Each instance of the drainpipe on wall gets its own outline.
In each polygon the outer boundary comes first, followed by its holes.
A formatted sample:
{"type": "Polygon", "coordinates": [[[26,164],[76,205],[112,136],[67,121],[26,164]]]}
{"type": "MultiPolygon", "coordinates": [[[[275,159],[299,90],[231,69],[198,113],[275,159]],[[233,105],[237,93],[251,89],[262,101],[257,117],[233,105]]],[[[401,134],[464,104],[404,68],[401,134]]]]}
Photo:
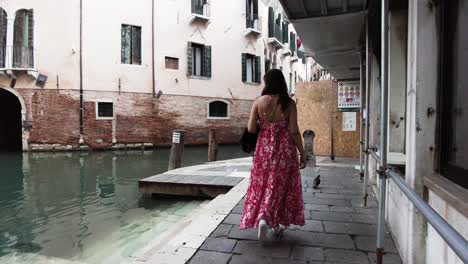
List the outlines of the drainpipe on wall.
{"type": "Polygon", "coordinates": [[[84,111],[83,90],[83,0],[80,0],[80,45],[80,51],[79,55],[80,59],[79,66],[79,75],[80,81],[79,79],[80,91],[80,119],[79,117],[80,123],[80,135],[79,144],[83,144],[84,143],[83,134],[83,121],[84,111]]]}
{"type": "Polygon", "coordinates": [[[152,0],[152,94],[154,99],[156,97],[155,88],[155,10],[154,12],[155,6],[155,2],[156,1],[152,0]]]}

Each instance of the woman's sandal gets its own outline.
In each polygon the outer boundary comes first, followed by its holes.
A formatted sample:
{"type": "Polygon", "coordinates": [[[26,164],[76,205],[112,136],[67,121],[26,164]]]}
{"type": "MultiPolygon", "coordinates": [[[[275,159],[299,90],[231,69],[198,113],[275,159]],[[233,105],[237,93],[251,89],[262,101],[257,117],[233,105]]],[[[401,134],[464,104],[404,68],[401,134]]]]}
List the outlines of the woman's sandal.
{"type": "Polygon", "coordinates": [[[279,226],[273,229],[273,233],[276,238],[280,240],[283,238],[285,227],[283,225],[279,225],[279,226]]]}

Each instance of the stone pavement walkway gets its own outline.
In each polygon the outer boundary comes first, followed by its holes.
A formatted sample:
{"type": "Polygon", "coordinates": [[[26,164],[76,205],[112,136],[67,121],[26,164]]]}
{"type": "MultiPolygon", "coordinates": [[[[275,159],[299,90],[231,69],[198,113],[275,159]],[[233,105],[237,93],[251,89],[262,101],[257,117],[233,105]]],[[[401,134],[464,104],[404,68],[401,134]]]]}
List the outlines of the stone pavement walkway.
{"type": "MultiPolygon", "coordinates": [[[[293,226],[285,230],[283,241],[275,241],[261,242],[257,241],[257,230],[242,231],[238,229],[244,201],[243,199],[239,203],[216,229],[204,242],[201,247],[189,261],[190,264],[216,264],[285,263],[310,264],[327,263],[360,264],[375,263],[375,253],[377,210],[377,202],[369,187],[368,207],[362,207],[362,184],[359,178],[358,171],[354,169],[354,165],[342,165],[336,167],[330,164],[320,166],[320,173],[322,182],[318,191],[311,188],[315,172],[310,167],[302,171],[303,199],[305,207],[306,226],[293,226]]],[[[387,253],[384,257],[384,264],[402,263],[388,229],[384,248],[387,253]]]]}

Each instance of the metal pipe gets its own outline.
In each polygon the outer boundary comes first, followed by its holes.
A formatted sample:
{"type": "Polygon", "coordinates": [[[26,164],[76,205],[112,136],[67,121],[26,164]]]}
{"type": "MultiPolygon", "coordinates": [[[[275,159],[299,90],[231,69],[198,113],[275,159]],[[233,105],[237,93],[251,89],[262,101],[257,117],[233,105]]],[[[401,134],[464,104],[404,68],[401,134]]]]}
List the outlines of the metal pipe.
{"type": "Polygon", "coordinates": [[[365,94],[366,98],[365,103],[365,110],[366,114],[365,121],[365,147],[364,145],[365,153],[365,164],[363,184],[363,206],[367,206],[367,201],[368,195],[367,188],[367,184],[369,176],[369,141],[370,135],[369,131],[370,127],[370,94],[371,78],[372,58],[373,54],[372,49],[372,42],[369,35],[370,29],[369,17],[367,14],[366,25],[366,81],[365,94]]]}
{"type": "Polygon", "coordinates": [[[388,105],[388,30],[389,20],[388,16],[389,12],[389,0],[382,0],[381,19],[382,19],[381,26],[381,102],[381,120],[380,154],[381,161],[379,171],[378,169],[380,186],[379,199],[378,224],[377,228],[376,259],[376,264],[381,264],[384,252],[384,241],[385,237],[384,228],[385,224],[386,198],[386,189],[387,151],[388,105]]]}
{"type": "Polygon", "coordinates": [[[154,99],[156,95],[155,86],[155,9],[155,0],[152,0],[152,94],[154,99]]]}
{"type": "Polygon", "coordinates": [[[84,110],[83,89],[83,0],[80,0],[80,29],[79,27],[80,35],[80,46],[79,61],[80,59],[79,66],[79,76],[80,96],[80,114],[79,118],[80,126],[80,145],[83,141],[83,124],[84,110]]]}
{"type": "Polygon", "coordinates": [[[360,128],[359,132],[360,138],[359,144],[360,150],[359,158],[360,164],[360,178],[362,181],[364,177],[363,166],[363,143],[364,145],[363,138],[363,111],[364,107],[363,96],[363,86],[364,82],[363,77],[364,77],[363,72],[364,72],[363,65],[363,59],[364,57],[362,51],[360,54],[360,106],[360,128]]]}
{"type": "Polygon", "coordinates": [[[468,263],[468,243],[466,239],[462,236],[450,225],[433,209],[421,198],[419,197],[417,193],[406,184],[398,172],[394,170],[389,170],[387,174],[399,188],[427,220],[432,226],[464,263],[468,263]]]}

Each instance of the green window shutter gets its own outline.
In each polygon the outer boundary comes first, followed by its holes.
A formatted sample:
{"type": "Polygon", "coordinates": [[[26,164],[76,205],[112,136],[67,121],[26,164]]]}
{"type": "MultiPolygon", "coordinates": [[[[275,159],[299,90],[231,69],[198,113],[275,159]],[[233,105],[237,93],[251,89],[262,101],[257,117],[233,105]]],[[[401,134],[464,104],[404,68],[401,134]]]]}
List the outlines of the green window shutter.
{"type": "Polygon", "coordinates": [[[132,33],[132,40],[131,44],[132,52],[132,64],[141,65],[141,27],[137,27],[133,26],[131,27],[132,33]]]}
{"type": "Polygon", "coordinates": [[[192,76],[193,75],[192,62],[192,56],[193,58],[192,51],[193,51],[192,46],[192,42],[188,42],[187,55],[187,74],[188,76],[192,76]]]}
{"type": "Polygon", "coordinates": [[[272,7],[269,7],[268,20],[269,37],[274,37],[274,12],[272,7]]]}
{"type": "Polygon", "coordinates": [[[289,24],[287,22],[283,22],[282,25],[283,34],[282,35],[283,40],[283,44],[288,42],[288,36],[287,38],[289,30],[288,29],[289,24]]]}
{"type": "Polygon", "coordinates": [[[34,34],[34,13],[32,9],[30,10],[28,10],[28,24],[29,22],[28,29],[28,40],[29,44],[28,47],[33,47],[34,45],[34,38],[33,40],[34,34]]]}
{"type": "Polygon", "coordinates": [[[253,10],[254,18],[257,18],[258,16],[258,0],[253,0],[253,10]]]}
{"type": "Polygon", "coordinates": [[[121,63],[126,64],[130,64],[131,60],[131,51],[130,47],[131,43],[131,30],[130,26],[126,25],[122,25],[121,32],[121,63]]]}
{"type": "Polygon", "coordinates": [[[261,60],[260,56],[256,56],[255,59],[255,82],[257,83],[261,83],[261,60]]]}
{"type": "Polygon", "coordinates": [[[295,39],[294,34],[292,31],[290,34],[290,48],[293,53],[295,50],[295,45],[296,47],[295,43],[295,39]]]}
{"type": "Polygon", "coordinates": [[[191,9],[192,13],[195,13],[197,4],[198,2],[198,0],[192,0],[191,3],[191,9]]]}
{"type": "Polygon", "coordinates": [[[212,59],[211,46],[205,46],[204,49],[204,62],[203,68],[204,66],[203,76],[211,78],[211,72],[212,68],[211,63],[212,65],[212,59]]]}
{"type": "Polygon", "coordinates": [[[246,82],[247,80],[247,72],[246,57],[247,57],[245,53],[242,53],[241,61],[242,69],[242,82],[246,82]]]}
{"type": "Polygon", "coordinates": [[[250,13],[249,0],[245,0],[246,7],[245,11],[246,9],[245,13],[246,19],[246,28],[249,28],[250,22],[250,13]]]}
{"type": "Polygon", "coordinates": [[[265,73],[269,71],[271,68],[271,64],[270,60],[265,60],[265,73]]]}

